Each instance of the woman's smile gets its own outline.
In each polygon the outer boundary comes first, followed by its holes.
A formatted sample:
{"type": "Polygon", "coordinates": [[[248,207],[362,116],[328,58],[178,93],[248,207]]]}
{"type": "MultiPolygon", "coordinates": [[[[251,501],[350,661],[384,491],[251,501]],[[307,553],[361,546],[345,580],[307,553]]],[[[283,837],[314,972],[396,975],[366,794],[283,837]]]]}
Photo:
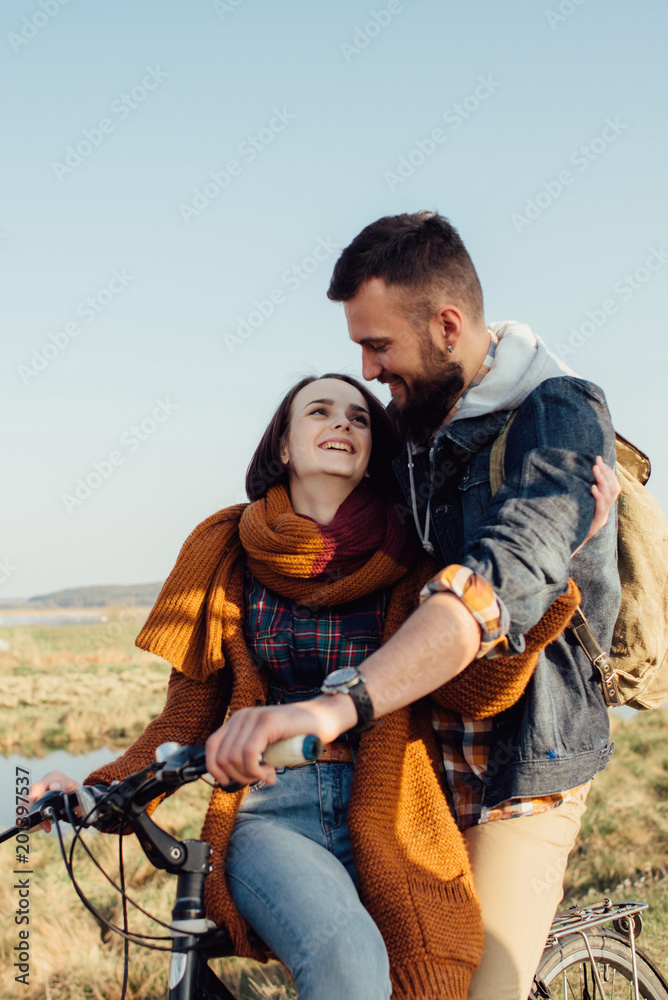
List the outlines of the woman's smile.
{"type": "Polygon", "coordinates": [[[336,439],[329,439],[318,446],[320,448],[324,450],[336,450],[345,452],[351,454],[356,454],[357,449],[354,446],[351,441],[338,438],[336,439]]]}

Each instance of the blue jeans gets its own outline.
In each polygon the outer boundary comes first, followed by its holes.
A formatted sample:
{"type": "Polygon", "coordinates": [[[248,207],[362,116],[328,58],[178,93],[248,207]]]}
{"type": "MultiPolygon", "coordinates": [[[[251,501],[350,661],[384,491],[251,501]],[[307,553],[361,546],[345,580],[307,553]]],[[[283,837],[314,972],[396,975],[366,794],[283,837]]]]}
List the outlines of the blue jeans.
{"type": "Polygon", "coordinates": [[[380,932],[359,898],[347,821],[354,765],[328,762],[292,769],[279,769],[274,787],[260,782],[250,788],[237,815],[226,858],[227,884],[235,905],[266,944],[280,958],[294,978],[300,1000],[387,1000],[391,993],[388,954],[380,932]]]}

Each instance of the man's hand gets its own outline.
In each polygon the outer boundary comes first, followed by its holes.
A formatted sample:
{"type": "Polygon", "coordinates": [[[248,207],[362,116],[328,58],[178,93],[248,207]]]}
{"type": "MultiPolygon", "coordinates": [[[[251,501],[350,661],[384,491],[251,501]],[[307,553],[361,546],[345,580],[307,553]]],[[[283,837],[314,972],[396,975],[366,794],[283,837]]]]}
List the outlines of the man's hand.
{"type": "Polygon", "coordinates": [[[234,782],[244,785],[260,780],[273,784],[276,779],[275,768],[260,763],[260,756],[270,744],[292,736],[314,734],[326,745],[343,733],[357,724],[357,712],[351,697],[346,694],[331,695],[321,695],[307,701],[291,704],[242,709],[234,713],[226,723],[208,737],[206,744],[206,762],[209,773],[222,785],[234,782]]]}
{"type": "MultiPolygon", "coordinates": [[[[81,783],[63,773],[60,769],[49,772],[31,786],[28,797],[30,806],[46,792],[52,790],[62,790],[68,792],[74,791],[81,783]]],[[[51,829],[51,823],[47,821],[43,821],[40,825],[43,830],[48,833],[51,829]]]]}

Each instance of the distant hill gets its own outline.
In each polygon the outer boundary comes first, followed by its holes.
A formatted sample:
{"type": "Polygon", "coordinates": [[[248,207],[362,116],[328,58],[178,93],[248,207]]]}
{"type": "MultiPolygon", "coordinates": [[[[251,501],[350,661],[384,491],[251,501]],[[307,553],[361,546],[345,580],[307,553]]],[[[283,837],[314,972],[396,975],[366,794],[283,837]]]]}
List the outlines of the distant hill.
{"type": "Polygon", "coordinates": [[[148,607],[154,603],[162,586],[162,582],[127,585],[102,585],[63,589],[49,594],[34,596],[24,603],[26,607],[37,608],[74,608],[105,607],[116,604],[129,603],[148,607]]]}

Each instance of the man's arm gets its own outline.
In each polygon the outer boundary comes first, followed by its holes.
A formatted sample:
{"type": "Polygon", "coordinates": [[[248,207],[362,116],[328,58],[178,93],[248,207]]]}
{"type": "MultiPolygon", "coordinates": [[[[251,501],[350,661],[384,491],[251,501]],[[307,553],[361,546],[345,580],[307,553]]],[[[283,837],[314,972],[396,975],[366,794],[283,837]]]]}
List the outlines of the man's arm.
{"type": "MultiPolygon", "coordinates": [[[[363,672],[376,717],[384,715],[410,704],[433,691],[462,670],[475,657],[480,645],[480,628],[462,602],[453,594],[436,594],[416,610],[387,643],[364,661],[363,672]]],[[[357,712],[350,695],[322,695],[296,704],[240,709],[207,740],[207,769],[222,785],[234,780],[243,784],[262,779],[272,784],[275,780],[275,769],[259,763],[259,757],[269,744],[290,736],[313,733],[327,744],[357,724],[357,712]]]]}
{"type": "MultiPolygon", "coordinates": [[[[502,630],[508,635],[511,648],[521,649],[521,636],[540,620],[547,608],[564,591],[573,569],[571,557],[586,539],[596,508],[591,486],[591,470],[599,454],[612,467],[615,461],[615,436],[603,392],[595,385],[573,378],[557,378],[542,383],[521,406],[508,436],[505,458],[506,478],[468,544],[461,562],[490,583],[502,609],[502,630]]],[[[600,558],[614,559],[614,526],[612,522],[593,544],[600,550],[600,558]]]]}

